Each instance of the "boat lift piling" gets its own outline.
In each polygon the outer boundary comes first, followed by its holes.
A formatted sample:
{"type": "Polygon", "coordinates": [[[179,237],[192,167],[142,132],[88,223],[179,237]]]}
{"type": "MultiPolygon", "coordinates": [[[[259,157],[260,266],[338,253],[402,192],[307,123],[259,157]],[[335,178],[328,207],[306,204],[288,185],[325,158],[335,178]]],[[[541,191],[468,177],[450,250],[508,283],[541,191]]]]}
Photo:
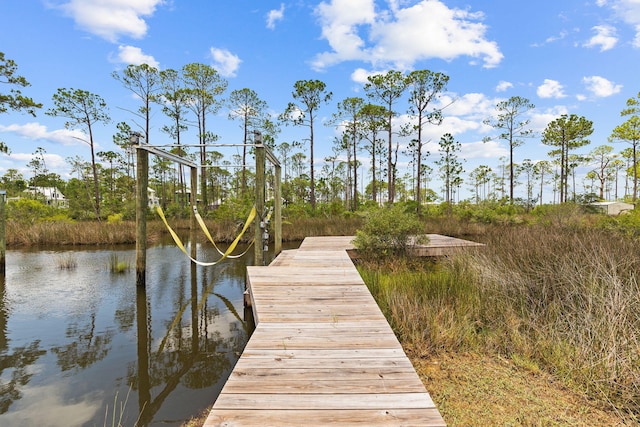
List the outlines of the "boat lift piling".
{"type": "MultiPolygon", "coordinates": [[[[136,286],[146,287],[146,259],[147,241],[148,187],[149,153],[180,164],[190,168],[191,188],[190,201],[191,207],[190,224],[191,258],[196,259],[195,233],[197,222],[195,211],[197,204],[198,173],[198,165],[186,159],[151,145],[143,143],[144,138],[140,133],[132,132],[130,138],[132,147],[136,149],[137,154],[136,187],[136,286]]],[[[281,252],[282,244],[282,214],[281,168],[280,163],[267,146],[263,144],[262,135],[259,131],[254,131],[254,141],[252,145],[255,149],[256,169],[256,185],[255,206],[257,213],[255,221],[254,265],[264,265],[269,240],[267,215],[265,213],[266,177],[266,161],[268,160],[275,168],[273,219],[274,241],[274,250],[276,255],[281,252]]],[[[232,146],[243,146],[243,144],[232,144],[232,146]]],[[[209,144],[214,147],[219,144],[209,144]]],[[[230,144],[220,144],[226,146],[230,144]]],[[[188,147],[191,145],[182,145],[188,147]]]]}

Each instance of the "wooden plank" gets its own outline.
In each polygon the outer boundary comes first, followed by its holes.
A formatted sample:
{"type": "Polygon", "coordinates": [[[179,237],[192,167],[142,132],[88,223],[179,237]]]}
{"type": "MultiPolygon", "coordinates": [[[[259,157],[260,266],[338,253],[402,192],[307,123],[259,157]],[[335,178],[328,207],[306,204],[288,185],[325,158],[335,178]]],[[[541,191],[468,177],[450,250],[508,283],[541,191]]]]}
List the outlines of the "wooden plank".
{"type": "Polygon", "coordinates": [[[265,410],[218,410],[210,415],[203,426],[210,427],[218,426],[223,427],[235,427],[239,426],[252,427],[278,426],[287,427],[343,426],[382,427],[396,426],[415,427],[439,427],[446,426],[436,409],[400,409],[391,408],[387,409],[357,410],[275,410],[271,409],[265,410]]]}
{"type": "Polygon", "coordinates": [[[367,322],[346,320],[341,322],[336,322],[332,324],[321,324],[305,322],[294,322],[280,323],[276,322],[272,323],[265,323],[260,331],[281,330],[300,330],[305,330],[310,333],[314,333],[317,331],[321,333],[325,330],[329,330],[333,331],[352,330],[356,328],[361,331],[387,331],[393,333],[391,328],[383,318],[377,321],[369,321],[367,322]]]}
{"type": "Polygon", "coordinates": [[[296,250],[284,250],[268,265],[271,266],[285,266],[289,264],[289,263],[293,258],[296,252],[296,250]]]}
{"type": "Polygon", "coordinates": [[[343,394],[360,394],[377,393],[382,389],[387,393],[395,393],[408,392],[421,393],[425,389],[421,382],[407,382],[411,375],[410,373],[402,375],[397,374],[392,378],[364,379],[359,377],[355,378],[341,378],[337,381],[325,378],[321,379],[299,379],[286,377],[244,378],[238,379],[234,377],[230,377],[225,385],[225,393],[274,393],[297,394],[309,393],[314,394],[334,394],[337,386],[343,394]]]}
{"type": "MultiPolygon", "coordinates": [[[[263,303],[255,305],[261,310],[262,314],[265,314],[270,312],[282,314],[284,316],[290,316],[298,314],[334,315],[337,316],[351,314],[355,319],[364,316],[366,319],[376,314],[369,309],[377,308],[377,306],[371,303],[365,304],[358,310],[350,310],[338,304],[324,304],[319,303],[313,304],[307,303],[309,304],[303,306],[295,304],[273,304],[263,303]],[[282,313],[282,310],[287,310],[287,313],[282,313]]],[[[336,318],[336,322],[340,321],[336,318]]]]}
{"type": "MultiPolygon", "coordinates": [[[[285,273],[277,274],[264,278],[253,276],[251,278],[251,284],[259,283],[262,286],[288,286],[292,284],[309,286],[320,285],[326,285],[329,283],[334,286],[357,285],[360,283],[361,279],[357,276],[353,274],[349,276],[345,275],[341,276],[310,272],[305,273],[295,270],[289,274],[285,273]]],[[[287,267],[273,267],[276,268],[289,268],[287,267]]]]}
{"type": "Polygon", "coordinates": [[[261,394],[239,393],[226,393],[222,392],[216,401],[215,406],[219,409],[260,409],[267,410],[279,409],[284,410],[315,409],[331,410],[358,409],[429,409],[436,407],[427,392],[411,393],[391,393],[387,394],[381,393],[345,394],[341,393],[327,394],[296,394],[294,399],[291,394],[265,393],[261,394]]]}
{"type": "MultiPolygon", "coordinates": [[[[245,387],[242,392],[249,393],[255,381],[270,381],[275,384],[283,385],[289,382],[309,381],[334,381],[333,393],[339,390],[342,394],[342,381],[349,380],[358,380],[367,382],[371,384],[376,384],[378,388],[377,392],[389,393],[385,388],[385,380],[402,380],[407,387],[412,384],[421,386],[419,392],[424,392],[424,387],[419,381],[415,381],[415,371],[409,368],[382,368],[374,369],[358,368],[337,370],[304,368],[298,369],[234,369],[228,381],[234,379],[243,383],[245,387]]],[[[231,393],[226,388],[223,393],[231,393]]]]}
{"type": "Polygon", "coordinates": [[[334,340],[336,341],[362,339],[363,340],[373,339],[388,340],[398,344],[397,339],[390,329],[384,328],[373,328],[365,326],[361,328],[341,328],[337,322],[335,325],[327,325],[317,328],[265,328],[255,332],[252,339],[261,341],[283,339],[288,340],[292,339],[325,340],[334,340]]]}
{"type": "Polygon", "coordinates": [[[334,358],[330,359],[324,358],[289,358],[285,357],[265,358],[259,358],[259,359],[247,357],[243,356],[237,363],[235,369],[261,369],[265,368],[284,369],[301,369],[310,368],[317,369],[320,367],[323,369],[360,369],[364,368],[377,370],[385,368],[391,368],[395,369],[400,368],[412,371],[413,367],[410,362],[406,357],[379,358],[365,358],[365,357],[341,359],[334,358]]]}
{"type": "Polygon", "coordinates": [[[303,349],[307,348],[322,349],[338,348],[347,349],[382,348],[401,348],[396,338],[380,336],[369,337],[364,335],[358,336],[354,335],[341,338],[316,337],[304,336],[298,337],[290,336],[279,338],[252,338],[251,349],[303,349]]]}
{"type": "Polygon", "coordinates": [[[305,268],[301,268],[295,265],[288,265],[286,266],[273,266],[261,267],[251,266],[247,267],[250,277],[268,280],[275,276],[303,278],[313,276],[327,276],[336,277],[345,276],[353,278],[360,278],[359,274],[353,265],[349,266],[335,266],[335,268],[328,269],[324,266],[314,267],[310,266],[305,268]]]}
{"type": "Polygon", "coordinates": [[[258,326],[264,322],[283,322],[287,321],[302,322],[334,323],[344,320],[350,320],[373,321],[384,319],[384,315],[368,314],[359,314],[355,315],[348,313],[297,313],[293,314],[285,313],[280,313],[276,311],[271,313],[262,313],[259,317],[255,316],[256,322],[258,326]]]}
{"type": "Polygon", "coordinates": [[[251,349],[245,348],[242,354],[242,358],[237,362],[239,363],[244,360],[256,360],[264,358],[276,360],[277,359],[335,359],[343,361],[350,359],[355,359],[371,361],[382,360],[398,357],[401,357],[408,361],[402,349],[351,349],[347,350],[339,349],[289,349],[285,350],[267,349],[251,349]]]}
{"type": "Polygon", "coordinates": [[[342,285],[338,284],[328,285],[317,284],[313,285],[302,285],[294,283],[282,283],[277,286],[264,286],[264,284],[254,280],[260,286],[256,286],[251,289],[256,296],[265,297],[272,295],[287,296],[285,297],[295,298],[302,295],[312,295],[316,297],[326,297],[339,298],[351,296],[363,296],[373,298],[367,288],[360,285],[342,285]]]}

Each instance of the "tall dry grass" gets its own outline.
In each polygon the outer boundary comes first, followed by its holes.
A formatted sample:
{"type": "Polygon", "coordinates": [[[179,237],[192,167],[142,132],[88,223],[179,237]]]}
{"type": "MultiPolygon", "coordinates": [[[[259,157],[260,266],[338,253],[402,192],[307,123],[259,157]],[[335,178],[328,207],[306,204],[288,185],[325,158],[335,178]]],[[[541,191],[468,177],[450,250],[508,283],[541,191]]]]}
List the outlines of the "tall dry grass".
{"type": "Polygon", "coordinates": [[[103,222],[43,221],[30,224],[9,220],[6,224],[6,238],[7,246],[14,247],[53,245],[77,245],[100,244],[118,244],[135,243],[135,222],[125,222],[114,224],[103,222]]]}
{"type": "MultiPolygon", "coordinates": [[[[50,245],[101,245],[134,244],[136,240],[136,226],[134,221],[103,222],[91,221],[76,222],[72,221],[41,221],[30,223],[8,220],[6,224],[6,241],[8,247],[28,247],[50,245]]],[[[354,235],[362,220],[356,216],[349,218],[339,216],[330,218],[302,218],[285,221],[283,225],[283,241],[298,241],[308,236],[323,235],[354,235]]],[[[244,220],[217,220],[205,219],[207,228],[216,242],[230,242],[234,240],[244,225],[244,220]]],[[[170,236],[163,223],[156,219],[147,222],[147,239],[151,244],[170,236]]],[[[189,237],[190,220],[169,218],[169,225],[185,240],[189,237]]],[[[203,243],[207,239],[201,229],[196,225],[196,238],[203,243]]],[[[244,242],[250,241],[255,233],[250,228],[243,237],[244,242]]]]}
{"type": "Polygon", "coordinates": [[[488,247],[431,264],[399,261],[382,266],[364,263],[360,268],[364,277],[400,338],[413,351],[428,354],[444,349],[451,351],[473,350],[508,356],[551,372],[566,383],[587,393],[594,399],[611,406],[636,422],[640,416],[640,247],[636,241],[620,238],[601,230],[580,227],[546,226],[484,226],[481,239],[488,247]]]}
{"type": "Polygon", "coordinates": [[[583,387],[591,396],[603,398],[613,403],[617,409],[640,416],[640,261],[640,248],[635,241],[590,228],[536,227],[506,228],[493,233],[488,242],[492,249],[468,259],[482,290],[502,303],[498,305],[486,300],[483,312],[489,314],[482,320],[493,329],[497,328],[496,319],[505,319],[506,313],[515,319],[512,327],[514,338],[492,340],[496,346],[506,352],[515,346],[519,352],[583,387]]]}
{"type": "Polygon", "coordinates": [[[290,241],[300,241],[309,236],[336,236],[355,235],[357,230],[362,226],[363,221],[360,216],[355,215],[353,216],[335,216],[324,218],[307,218],[303,217],[284,220],[282,229],[283,233],[283,240],[290,241]]]}

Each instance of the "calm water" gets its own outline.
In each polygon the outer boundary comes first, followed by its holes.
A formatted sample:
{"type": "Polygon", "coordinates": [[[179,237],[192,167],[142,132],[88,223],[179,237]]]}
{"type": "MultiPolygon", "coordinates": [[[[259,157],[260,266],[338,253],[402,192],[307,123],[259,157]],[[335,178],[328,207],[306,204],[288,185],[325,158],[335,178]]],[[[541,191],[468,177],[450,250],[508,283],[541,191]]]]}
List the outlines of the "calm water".
{"type": "MultiPolygon", "coordinates": [[[[135,267],[135,252],[133,248],[72,251],[8,251],[5,283],[0,282],[0,426],[115,426],[122,415],[121,425],[132,426],[140,416],[140,425],[176,426],[204,409],[214,401],[246,343],[251,331],[244,314],[243,301],[246,265],[252,265],[252,250],[243,259],[226,261],[214,267],[194,267],[173,244],[148,248],[146,292],[135,287],[135,268],[121,274],[110,273],[110,261],[113,255],[135,267]],[[59,268],[68,258],[76,261],[78,267],[71,269],[59,268]]],[[[212,261],[218,258],[217,254],[199,249],[198,259],[212,261]]]]}

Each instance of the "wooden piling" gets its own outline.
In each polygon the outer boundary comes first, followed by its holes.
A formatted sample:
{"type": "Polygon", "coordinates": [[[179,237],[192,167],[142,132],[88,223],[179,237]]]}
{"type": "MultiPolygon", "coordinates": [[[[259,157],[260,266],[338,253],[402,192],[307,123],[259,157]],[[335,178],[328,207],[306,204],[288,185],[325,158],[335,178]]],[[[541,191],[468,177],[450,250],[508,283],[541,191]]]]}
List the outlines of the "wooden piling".
{"type": "Polygon", "coordinates": [[[265,204],[265,158],[266,160],[265,148],[262,142],[262,134],[258,131],[254,131],[255,157],[256,164],[255,179],[255,185],[256,191],[255,202],[255,206],[257,213],[255,220],[254,264],[256,266],[264,266],[264,260],[263,232],[267,230],[264,220],[265,204]]]}
{"type": "Polygon", "coordinates": [[[193,210],[197,208],[197,188],[198,172],[197,168],[192,167],[190,170],[190,182],[191,188],[190,203],[191,207],[190,224],[190,254],[191,258],[196,259],[197,257],[197,248],[195,234],[197,226],[197,220],[195,214],[195,210],[193,210]]]}
{"type": "Polygon", "coordinates": [[[147,222],[148,200],[148,176],[149,154],[145,149],[137,148],[136,152],[137,158],[136,183],[136,285],[142,287],[146,286],[146,260],[147,238],[147,222]]]}
{"type": "Polygon", "coordinates": [[[6,190],[0,190],[0,274],[4,276],[6,269],[6,208],[5,210],[6,202],[6,190]]]}
{"type": "Polygon", "coordinates": [[[274,234],[274,256],[277,256],[282,250],[282,202],[281,179],[281,168],[279,164],[275,168],[274,198],[274,218],[273,222],[274,234]]]}

